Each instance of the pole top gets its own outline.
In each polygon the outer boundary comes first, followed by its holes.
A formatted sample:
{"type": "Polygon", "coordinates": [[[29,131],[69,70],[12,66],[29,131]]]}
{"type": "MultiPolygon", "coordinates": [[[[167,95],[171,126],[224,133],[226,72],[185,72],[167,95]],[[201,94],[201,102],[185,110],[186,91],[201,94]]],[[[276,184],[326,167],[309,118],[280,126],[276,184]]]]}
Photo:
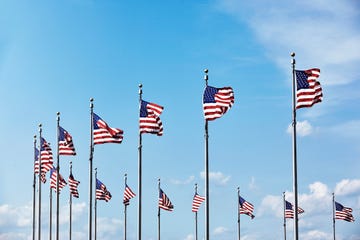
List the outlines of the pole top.
{"type": "Polygon", "coordinates": [[[60,112],[55,113],[58,115],[56,116],[60,116],[60,112]]]}
{"type": "Polygon", "coordinates": [[[204,77],[205,83],[207,87],[208,84],[208,72],[209,70],[208,69],[204,69],[205,76],[204,77]]]}
{"type": "Polygon", "coordinates": [[[125,173],[124,176],[127,177],[127,173],[125,173]]]}
{"type": "Polygon", "coordinates": [[[291,57],[295,57],[295,52],[291,52],[290,56],[291,54],[291,57]]]}
{"type": "Polygon", "coordinates": [[[40,128],[42,128],[42,124],[41,123],[37,126],[40,128]]]}
{"type": "Polygon", "coordinates": [[[37,136],[37,135],[34,135],[33,137],[35,141],[37,136]]]}
{"type": "Polygon", "coordinates": [[[139,95],[143,94],[142,93],[142,87],[143,85],[141,83],[138,85],[139,89],[139,95]]]}

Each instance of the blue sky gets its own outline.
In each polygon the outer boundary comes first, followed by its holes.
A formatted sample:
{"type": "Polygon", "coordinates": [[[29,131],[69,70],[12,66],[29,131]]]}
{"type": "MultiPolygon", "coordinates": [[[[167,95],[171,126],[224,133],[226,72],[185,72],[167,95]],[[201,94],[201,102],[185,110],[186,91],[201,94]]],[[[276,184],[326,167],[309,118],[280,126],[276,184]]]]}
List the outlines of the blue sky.
{"type": "MultiPolygon", "coordinates": [[[[0,193],[0,240],[30,239],[32,218],[33,135],[38,133],[38,124],[43,123],[43,136],[56,150],[56,112],[61,112],[60,124],[71,134],[78,154],[74,157],[60,157],[61,173],[67,178],[69,170],[69,161],[73,161],[73,174],[81,183],[79,188],[80,198],[74,200],[73,239],[87,239],[88,193],[88,168],[90,133],[89,98],[94,97],[94,111],[110,125],[124,130],[123,144],[108,144],[95,146],[94,167],[98,167],[98,178],[105,183],[113,196],[111,202],[98,202],[98,237],[105,240],[123,237],[123,177],[127,172],[129,186],[137,193],[138,135],[138,84],[143,83],[143,99],[165,106],[161,117],[164,127],[164,136],[143,135],[143,240],[157,239],[157,205],[158,197],[157,180],[161,177],[161,186],[174,205],[174,212],[161,212],[161,234],[163,239],[194,240],[194,216],[191,211],[194,183],[198,183],[199,193],[204,195],[204,123],[202,109],[203,77],[205,68],[209,68],[209,85],[217,87],[231,86],[235,93],[235,104],[223,117],[209,123],[210,213],[210,232],[212,240],[237,239],[237,186],[243,197],[254,205],[255,220],[241,215],[241,235],[243,240],[268,239],[281,239],[283,235],[282,216],[282,192],[286,192],[288,200],[293,201],[292,186],[292,138],[288,128],[292,119],[291,75],[290,52],[296,52],[297,69],[320,68],[324,99],[322,103],[298,111],[298,176],[299,204],[306,212],[300,216],[299,233],[302,240],[332,239],[332,218],[331,193],[335,192],[337,201],[354,209],[355,223],[336,221],[337,239],[360,240],[360,158],[360,122],[359,103],[360,75],[358,69],[360,62],[360,4],[356,1],[347,0],[329,3],[323,0],[283,1],[270,2],[259,0],[241,2],[233,0],[193,1],[117,1],[111,0],[19,1],[2,0],[0,4],[0,107],[2,111],[0,143],[3,161],[0,178],[3,183],[0,193]]],[[[68,188],[60,194],[60,236],[68,237],[68,188]]],[[[128,207],[128,239],[136,239],[137,227],[137,198],[128,207]]],[[[42,187],[43,239],[48,238],[48,182],[42,187]]],[[[199,209],[199,238],[204,238],[204,205],[199,209]]],[[[290,238],[293,232],[293,221],[288,219],[287,233],[290,238]]]]}

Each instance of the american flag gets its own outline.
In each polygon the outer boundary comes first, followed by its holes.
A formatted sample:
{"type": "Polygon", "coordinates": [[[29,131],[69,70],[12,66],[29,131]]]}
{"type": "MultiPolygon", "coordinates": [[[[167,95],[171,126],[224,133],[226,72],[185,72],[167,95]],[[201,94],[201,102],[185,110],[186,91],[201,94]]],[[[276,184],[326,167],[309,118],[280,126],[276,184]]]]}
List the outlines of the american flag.
{"type": "Polygon", "coordinates": [[[203,98],[203,105],[204,115],[205,119],[209,121],[212,120],[219,118],[227,112],[227,110],[231,108],[234,103],[234,93],[232,88],[230,87],[217,88],[209,86],[207,86],[204,91],[203,98]]]}
{"type": "Polygon", "coordinates": [[[198,210],[201,204],[205,199],[205,197],[198,195],[200,194],[195,193],[192,204],[192,212],[198,212],[198,210]]]}
{"type": "Polygon", "coordinates": [[[93,134],[94,140],[94,144],[115,143],[121,143],[123,139],[123,130],[116,128],[109,127],[106,122],[99,117],[99,116],[94,113],[93,114],[93,130],[94,128],[93,134]]]}
{"type": "Polygon", "coordinates": [[[173,211],[174,206],[173,205],[170,200],[167,196],[162,190],[161,188],[159,191],[159,199],[158,204],[159,208],[169,211],[173,211]]]}
{"type": "MultiPolygon", "coordinates": [[[[34,150],[35,157],[34,162],[34,172],[35,174],[39,174],[39,156],[40,152],[39,152],[38,148],[35,147],[34,150]]],[[[41,176],[41,181],[42,183],[46,183],[46,172],[42,171],[41,176]]]]}
{"type": "Polygon", "coordinates": [[[142,100],[141,99],[140,116],[139,123],[140,133],[147,133],[156,134],[160,137],[163,133],[163,126],[161,121],[159,117],[162,112],[164,108],[162,106],[142,100]]]}
{"type": "Polygon", "coordinates": [[[248,202],[240,196],[239,197],[239,214],[245,214],[251,217],[252,220],[255,216],[253,214],[254,206],[250,203],[248,202]]]}
{"type": "Polygon", "coordinates": [[[80,181],[75,180],[75,177],[74,179],[72,172],[69,176],[68,180],[70,192],[73,197],[78,198],[79,198],[78,188],[77,190],[77,188],[80,183],[80,181]]]}
{"type": "Polygon", "coordinates": [[[129,205],[130,203],[130,199],[135,197],[136,195],[130,188],[126,183],[125,186],[123,200],[124,205],[129,205]]]}
{"type": "Polygon", "coordinates": [[[73,144],[72,137],[67,131],[60,126],[59,127],[58,131],[59,135],[58,141],[59,147],[59,155],[76,155],[76,153],[75,148],[73,144]]]}
{"type": "Polygon", "coordinates": [[[346,207],[337,202],[335,202],[335,219],[344,220],[350,222],[354,222],[355,220],[352,214],[352,208],[346,207]]]}
{"type": "Polygon", "coordinates": [[[96,179],[96,200],[105,200],[107,203],[112,197],[112,196],[110,192],[108,191],[106,187],[100,180],[96,179]]]}
{"type": "MultiPolygon", "coordinates": [[[[294,206],[289,202],[285,200],[285,218],[294,218],[294,206]]],[[[304,213],[304,210],[302,208],[298,207],[298,214],[304,213]]]]}
{"type": "Polygon", "coordinates": [[[61,190],[61,189],[67,185],[66,181],[63,178],[61,174],[58,174],[56,169],[54,168],[53,167],[50,171],[50,188],[51,188],[55,189],[56,192],[56,187],[57,176],[59,176],[59,194],[61,190]]]}
{"type": "Polygon", "coordinates": [[[53,160],[52,151],[50,147],[50,144],[46,142],[47,141],[43,138],[41,138],[40,143],[40,150],[41,168],[42,168],[41,170],[42,174],[46,174],[46,172],[50,171],[53,167],[53,160]]]}
{"type": "Polygon", "coordinates": [[[316,68],[312,68],[314,69],[302,70],[297,70],[295,71],[296,75],[297,87],[297,99],[296,108],[310,107],[317,103],[322,101],[323,97],[322,90],[320,83],[316,80],[319,78],[320,74],[320,69],[316,68]]]}

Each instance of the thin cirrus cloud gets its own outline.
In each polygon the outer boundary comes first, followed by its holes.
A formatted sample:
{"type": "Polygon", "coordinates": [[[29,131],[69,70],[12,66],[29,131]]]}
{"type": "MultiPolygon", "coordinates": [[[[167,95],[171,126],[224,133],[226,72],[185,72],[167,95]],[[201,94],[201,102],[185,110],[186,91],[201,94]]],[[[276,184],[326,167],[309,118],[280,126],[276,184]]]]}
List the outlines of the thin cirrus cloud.
{"type": "MultiPolygon", "coordinates": [[[[230,179],[232,177],[226,175],[221,172],[209,172],[209,180],[213,182],[218,185],[226,185],[230,179]]],[[[202,178],[205,178],[205,172],[201,172],[200,174],[202,178]]]]}

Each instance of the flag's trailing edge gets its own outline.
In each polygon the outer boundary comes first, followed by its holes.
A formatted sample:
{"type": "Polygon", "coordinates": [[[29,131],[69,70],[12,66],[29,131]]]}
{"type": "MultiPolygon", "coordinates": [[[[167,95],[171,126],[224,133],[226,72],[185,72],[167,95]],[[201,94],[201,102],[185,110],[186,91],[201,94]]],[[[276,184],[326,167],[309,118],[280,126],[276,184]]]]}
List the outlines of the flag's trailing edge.
{"type": "Polygon", "coordinates": [[[159,136],[163,136],[163,126],[160,117],[159,117],[162,112],[164,108],[161,106],[157,104],[148,102],[143,100],[141,100],[140,113],[139,125],[140,133],[146,133],[155,134],[159,136]]]}
{"type": "Polygon", "coordinates": [[[54,189],[56,192],[56,185],[57,177],[59,177],[59,194],[61,190],[61,189],[65,187],[67,184],[65,180],[63,178],[61,174],[58,174],[57,170],[54,168],[53,167],[50,171],[50,187],[54,189]]]}
{"type": "MultiPolygon", "coordinates": [[[[285,218],[294,218],[294,208],[293,204],[289,203],[291,202],[285,201],[285,218]]],[[[304,213],[304,210],[302,208],[298,207],[298,214],[304,213]]]]}
{"type": "Polygon", "coordinates": [[[306,107],[310,107],[317,103],[321,102],[323,98],[322,88],[320,84],[321,83],[316,80],[319,78],[320,74],[320,69],[316,68],[311,68],[313,69],[303,70],[295,70],[297,88],[296,97],[297,95],[296,102],[296,109],[306,107]]]}
{"type": "Polygon", "coordinates": [[[195,193],[192,204],[192,212],[198,212],[198,210],[202,202],[205,201],[205,197],[198,195],[200,194],[195,193]]]}
{"type": "Polygon", "coordinates": [[[96,200],[105,200],[107,203],[112,197],[112,196],[110,192],[108,191],[106,187],[100,180],[96,179],[96,200]]]}
{"type": "Polygon", "coordinates": [[[76,178],[74,178],[72,173],[71,173],[68,179],[69,187],[71,195],[76,198],[80,198],[79,197],[78,189],[77,188],[80,183],[81,182],[74,179],[76,178]]]}
{"type": "Polygon", "coordinates": [[[121,143],[123,139],[123,130],[116,128],[109,127],[106,122],[97,115],[97,114],[93,113],[93,132],[94,144],[115,143],[121,143]]]}
{"type": "Polygon", "coordinates": [[[163,191],[162,189],[159,189],[159,199],[158,204],[159,208],[169,211],[173,211],[174,207],[170,200],[167,196],[163,191]]]}
{"type": "Polygon", "coordinates": [[[232,88],[230,87],[217,88],[209,86],[207,86],[204,91],[203,98],[203,108],[205,120],[209,120],[207,121],[214,120],[218,118],[219,118],[227,112],[227,110],[231,108],[234,103],[234,93],[232,88]]]}
{"type": "Polygon", "coordinates": [[[239,197],[239,214],[245,214],[251,217],[252,220],[255,216],[253,214],[254,206],[250,203],[248,202],[240,196],[239,197]]]}
{"type": "Polygon", "coordinates": [[[136,195],[126,183],[125,186],[123,200],[123,204],[125,205],[129,205],[130,203],[130,199],[135,197],[136,195]]]}
{"type": "Polygon", "coordinates": [[[63,129],[60,125],[58,130],[59,132],[58,142],[59,146],[59,155],[76,155],[76,153],[74,145],[72,140],[72,136],[64,129],[63,129]]]}
{"type": "Polygon", "coordinates": [[[335,219],[344,220],[350,222],[354,222],[355,220],[352,214],[352,208],[346,207],[345,207],[341,204],[337,202],[335,202],[335,219]]]}

